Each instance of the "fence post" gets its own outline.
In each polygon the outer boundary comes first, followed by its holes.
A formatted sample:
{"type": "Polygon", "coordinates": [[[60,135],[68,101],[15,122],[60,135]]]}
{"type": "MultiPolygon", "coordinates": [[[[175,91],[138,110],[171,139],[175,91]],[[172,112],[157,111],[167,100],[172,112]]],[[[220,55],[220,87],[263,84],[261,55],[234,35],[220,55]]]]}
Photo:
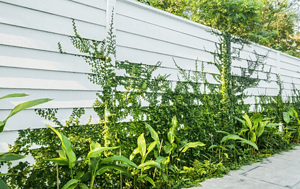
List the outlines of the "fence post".
{"type": "Polygon", "coordinates": [[[280,53],[281,52],[277,51],[276,56],[276,62],[277,66],[276,64],[277,68],[277,73],[280,77],[280,53]]]}

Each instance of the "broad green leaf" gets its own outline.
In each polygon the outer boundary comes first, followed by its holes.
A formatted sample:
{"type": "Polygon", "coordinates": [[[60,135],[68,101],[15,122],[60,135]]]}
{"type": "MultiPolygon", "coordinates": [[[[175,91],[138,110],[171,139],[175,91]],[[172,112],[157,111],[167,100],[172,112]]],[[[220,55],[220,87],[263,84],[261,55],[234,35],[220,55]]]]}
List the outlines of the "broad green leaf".
{"type": "Polygon", "coordinates": [[[89,189],[88,186],[82,183],[79,183],[79,185],[80,189],[89,189]]]}
{"type": "Polygon", "coordinates": [[[173,143],[175,139],[175,134],[177,127],[177,122],[178,124],[177,119],[175,115],[172,119],[172,125],[167,135],[168,139],[170,143],[173,143]]]}
{"type": "Polygon", "coordinates": [[[290,121],[290,116],[288,112],[283,112],[283,118],[286,123],[289,123],[290,121]]]}
{"type": "Polygon", "coordinates": [[[59,156],[66,159],[67,157],[65,152],[63,151],[65,150],[60,149],[59,152],[59,156]]]}
{"type": "Polygon", "coordinates": [[[99,157],[97,156],[101,155],[102,152],[115,149],[120,148],[118,147],[98,147],[94,149],[89,152],[86,158],[88,159],[94,157],[99,157]]]}
{"type": "Polygon", "coordinates": [[[241,135],[246,132],[250,130],[248,128],[244,128],[240,130],[242,131],[239,132],[239,135],[241,135]]]}
{"type": "Polygon", "coordinates": [[[7,98],[22,97],[28,96],[28,94],[22,93],[13,93],[15,94],[10,94],[0,97],[0,100],[7,98]]]}
{"type": "Polygon", "coordinates": [[[2,179],[0,177],[0,189],[10,189],[2,179]]]}
{"type": "Polygon", "coordinates": [[[265,117],[261,114],[256,113],[255,115],[254,113],[253,117],[252,115],[250,119],[252,123],[257,123],[263,120],[264,118],[265,117]]]}
{"type": "Polygon", "coordinates": [[[62,134],[52,127],[51,126],[47,124],[48,127],[53,131],[54,131],[61,141],[62,143],[61,148],[62,146],[62,149],[67,156],[68,158],[69,168],[71,169],[75,166],[76,160],[77,159],[75,154],[73,150],[72,149],[72,145],[71,143],[66,136],[62,134]]]}
{"type": "Polygon", "coordinates": [[[130,160],[134,159],[135,155],[139,153],[139,148],[136,148],[132,153],[129,158],[130,160]]]}
{"type": "Polygon", "coordinates": [[[76,174],[75,179],[81,180],[79,179],[86,173],[83,171],[78,171],[76,174]]]}
{"type": "Polygon", "coordinates": [[[149,130],[151,134],[152,139],[156,141],[158,141],[157,144],[157,146],[158,150],[160,146],[159,145],[159,137],[155,130],[148,124],[146,122],[146,126],[149,130]]]}
{"type": "Polygon", "coordinates": [[[228,136],[224,136],[221,141],[221,143],[222,143],[228,140],[241,140],[242,138],[240,136],[236,135],[226,135],[228,136]]]}
{"type": "Polygon", "coordinates": [[[259,122],[259,126],[258,126],[256,134],[257,138],[260,137],[263,133],[265,129],[265,127],[267,123],[266,121],[264,122],[259,122]]]}
{"type": "Polygon", "coordinates": [[[176,116],[173,116],[172,121],[172,126],[175,130],[177,127],[178,122],[176,116]]]}
{"type": "Polygon", "coordinates": [[[158,142],[159,141],[155,141],[151,143],[150,144],[147,149],[147,153],[150,153],[154,148],[158,142]]]}
{"type": "Polygon", "coordinates": [[[61,166],[65,165],[68,166],[69,164],[68,159],[66,158],[61,157],[57,158],[47,159],[47,161],[51,161],[59,165],[63,165],[61,166]]]}
{"type": "Polygon", "coordinates": [[[248,115],[246,114],[244,114],[243,117],[245,119],[247,127],[251,130],[252,130],[252,124],[250,119],[248,115]]]}
{"type": "MultiPolygon", "coordinates": [[[[10,174],[7,173],[0,173],[0,176],[6,176],[10,174]]],[[[1,189],[1,188],[0,187],[0,189],[1,189]]]]}
{"type": "Polygon", "coordinates": [[[155,147],[158,142],[159,141],[155,141],[153,142],[148,146],[146,155],[144,156],[143,157],[141,163],[144,163],[146,159],[146,158],[148,155],[155,147]]]}
{"type": "Polygon", "coordinates": [[[143,158],[145,156],[146,152],[146,142],[144,137],[144,133],[142,133],[138,138],[137,143],[138,141],[138,147],[139,151],[143,158]]]}
{"type": "Polygon", "coordinates": [[[249,136],[251,141],[256,142],[257,139],[255,138],[257,138],[255,132],[249,132],[249,136]]]}
{"type": "Polygon", "coordinates": [[[16,106],[14,108],[10,113],[6,119],[5,118],[4,123],[11,117],[21,111],[25,109],[30,108],[34,106],[38,106],[37,105],[45,103],[50,101],[53,99],[45,98],[44,99],[40,99],[29,101],[19,104],[16,106]]]}
{"type": "Polygon", "coordinates": [[[205,144],[201,142],[192,142],[185,144],[184,147],[183,147],[179,150],[182,150],[182,152],[186,152],[189,148],[194,148],[200,146],[205,146],[205,144]]]}
{"type": "Polygon", "coordinates": [[[275,128],[279,125],[276,123],[270,123],[266,125],[266,127],[271,128],[275,128]]]}
{"type": "MultiPolygon", "coordinates": [[[[235,117],[235,119],[241,122],[243,127],[244,127],[248,128],[245,121],[237,117],[235,117]]],[[[228,132],[228,134],[229,134],[229,133],[228,132]]]]}
{"type": "Polygon", "coordinates": [[[62,189],[73,189],[77,186],[80,181],[81,180],[76,179],[72,179],[70,180],[64,185],[62,189]]]}
{"type": "Polygon", "coordinates": [[[258,150],[258,147],[257,146],[254,142],[244,139],[243,140],[238,142],[242,143],[247,144],[253,147],[257,150],[258,150]]]}
{"type": "Polygon", "coordinates": [[[290,108],[290,111],[292,111],[295,117],[298,119],[298,115],[297,111],[293,108],[290,108]]]}
{"type": "Polygon", "coordinates": [[[4,162],[17,160],[25,158],[26,156],[16,154],[12,153],[3,153],[1,154],[0,155],[0,162],[4,162]]]}
{"type": "Polygon", "coordinates": [[[173,149],[173,148],[172,144],[168,143],[164,146],[164,150],[166,154],[167,152],[167,154],[171,152],[173,149]]]}
{"type": "Polygon", "coordinates": [[[120,166],[116,165],[105,165],[107,166],[103,166],[97,171],[97,175],[101,175],[106,172],[106,171],[110,169],[114,169],[118,171],[125,172],[127,172],[126,169],[120,166]]]}
{"type": "Polygon", "coordinates": [[[146,176],[145,179],[146,180],[151,183],[155,188],[156,186],[153,180],[148,176],[146,176]]]}
{"type": "Polygon", "coordinates": [[[160,163],[165,160],[165,157],[159,156],[156,160],[157,163],[160,163]]]}
{"type": "Polygon", "coordinates": [[[152,160],[151,160],[149,161],[148,161],[139,165],[138,168],[143,169],[144,169],[144,168],[149,166],[150,167],[156,167],[160,169],[160,167],[159,163],[156,162],[152,160]]]}
{"type": "Polygon", "coordinates": [[[136,164],[131,161],[127,158],[123,156],[111,156],[113,157],[109,157],[104,159],[99,163],[102,164],[107,164],[111,163],[115,161],[120,161],[125,163],[133,167],[138,168],[136,164]]]}
{"type": "Polygon", "coordinates": [[[90,150],[95,150],[93,149],[99,148],[102,146],[97,142],[92,141],[90,144],[90,150]]]}

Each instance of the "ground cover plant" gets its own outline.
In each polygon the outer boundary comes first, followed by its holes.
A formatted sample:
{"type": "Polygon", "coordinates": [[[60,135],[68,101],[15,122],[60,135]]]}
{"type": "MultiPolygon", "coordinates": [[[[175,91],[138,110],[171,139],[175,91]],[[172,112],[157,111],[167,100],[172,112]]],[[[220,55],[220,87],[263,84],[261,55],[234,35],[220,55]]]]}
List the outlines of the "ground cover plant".
{"type": "MultiPolygon", "coordinates": [[[[243,165],[259,160],[281,150],[290,149],[299,139],[299,94],[296,89],[294,95],[288,103],[283,100],[280,78],[278,78],[279,94],[274,97],[261,96],[258,100],[256,111],[250,111],[250,106],[244,103],[245,98],[250,97],[245,90],[258,85],[260,80],[254,75],[263,69],[265,55],[257,55],[257,60],[246,60],[249,67],[241,69],[241,74],[234,74],[231,70],[233,60],[238,60],[239,52],[245,44],[245,40],[234,37],[226,31],[220,32],[214,31],[220,38],[220,42],[216,44],[216,51],[212,53],[216,59],[208,63],[216,66],[220,74],[212,75],[219,84],[210,84],[204,71],[204,63],[195,62],[195,71],[188,71],[181,68],[176,64],[183,79],[175,83],[168,80],[168,75],[159,75],[154,77],[153,73],[160,67],[161,63],[152,66],[124,61],[113,61],[116,54],[115,41],[112,23],[107,38],[102,41],[90,40],[81,37],[73,20],[74,36],[71,37],[71,43],[84,55],[80,55],[91,67],[92,73],[88,75],[89,80],[100,87],[93,108],[100,120],[98,124],[81,123],[80,118],[85,112],[84,108],[74,109],[68,121],[61,123],[56,117],[57,109],[36,109],[37,114],[48,120],[52,120],[57,127],[20,131],[19,136],[15,143],[10,149],[10,153],[33,156],[35,162],[32,166],[27,162],[21,162],[16,166],[10,167],[9,172],[12,176],[3,177],[9,186],[16,189],[43,188],[129,188],[137,189],[146,188],[180,188],[192,186],[205,179],[225,174],[231,169],[236,169],[243,165]],[[40,145],[38,149],[31,149],[32,144],[40,145]],[[116,73],[121,70],[125,73],[122,76],[116,73]],[[233,43],[237,44],[240,48],[232,48],[233,43]]],[[[59,43],[59,51],[64,54],[62,47],[59,43]]],[[[269,72],[265,70],[266,78],[267,82],[269,72]]]]}

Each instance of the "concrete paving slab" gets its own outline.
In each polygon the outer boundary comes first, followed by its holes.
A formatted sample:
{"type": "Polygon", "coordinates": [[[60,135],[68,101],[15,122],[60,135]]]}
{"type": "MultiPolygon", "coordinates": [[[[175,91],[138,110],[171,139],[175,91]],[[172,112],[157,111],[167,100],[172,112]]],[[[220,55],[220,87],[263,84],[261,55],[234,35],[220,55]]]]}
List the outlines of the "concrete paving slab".
{"type": "Polygon", "coordinates": [[[211,179],[207,180],[202,183],[201,182],[202,187],[196,187],[190,189],[286,189],[286,187],[279,186],[271,183],[265,182],[247,177],[242,175],[238,175],[240,176],[226,176],[222,178],[215,179],[211,179]]]}
{"type": "Polygon", "coordinates": [[[300,189],[300,182],[298,183],[294,186],[293,185],[292,189],[300,189]]]}
{"type": "Polygon", "coordinates": [[[281,189],[285,188],[294,189],[300,189],[300,147],[296,147],[295,149],[288,152],[281,153],[265,159],[261,162],[258,162],[251,165],[243,166],[240,170],[231,171],[226,175],[222,178],[209,179],[201,183],[202,187],[195,187],[191,189],[258,189],[281,189]]]}
{"type": "Polygon", "coordinates": [[[258,180],[267,182],[282,186],[287,187],[292,187],[297,184],[300,180],[300,174],[294,175],[296,174],[289,173],[288,171],[276,170],[265,167],[260,167],[256,169],[245,174],[244,176],[258,180]]]}

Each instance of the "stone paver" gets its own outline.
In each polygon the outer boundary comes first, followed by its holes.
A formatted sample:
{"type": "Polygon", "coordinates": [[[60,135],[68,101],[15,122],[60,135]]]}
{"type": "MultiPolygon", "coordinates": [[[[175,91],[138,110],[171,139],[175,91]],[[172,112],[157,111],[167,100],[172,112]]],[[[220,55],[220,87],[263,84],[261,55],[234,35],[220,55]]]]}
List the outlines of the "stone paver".
{"type": "Polygon", "coordinates": [[[209,179],[201,183],[202,187],[194,187],[190,189],[288,189],[286,188],[295,189],[300,189],[300,147],[296,147],[295,149],[288,152],[281,153],[265,159],[261,162],[255,163],[251,165],[245,166],[238,170],[234,171],[230,171],[228,175],[226,175],[222,178],[217,178],[209,179]]]}

